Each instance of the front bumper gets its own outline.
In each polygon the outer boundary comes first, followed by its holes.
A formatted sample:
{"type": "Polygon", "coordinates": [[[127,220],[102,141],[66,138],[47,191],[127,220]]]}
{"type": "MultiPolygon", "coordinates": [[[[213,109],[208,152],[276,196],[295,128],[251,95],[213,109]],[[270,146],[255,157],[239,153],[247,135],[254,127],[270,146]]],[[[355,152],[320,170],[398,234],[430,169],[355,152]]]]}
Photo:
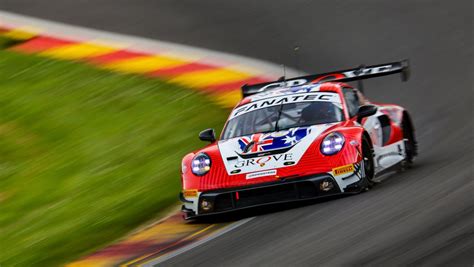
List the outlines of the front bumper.
{"type": "MultiPolygon", "coordinates": [[[[312,199],[340,194],[342,192],[333,176],[325,173],[320,175],[316,175],[288,180],[281,180],[274,182],[243,187],[208,191],[201,193],[197,199],[196,209],[190,209],[183,206],[182,210],[184,214],[185,219],[189,219],[201,216],[218,214],[222,213],[265,205],[312,199]],[[320,188],[323,183],[327,186],[329,182],[331,188],[326,187],[320,188]],[[204,208],[202,204],[205,200],[207,208],[204,208]]],[[[181,193],[180,198],[185,204],[190,202],[181,193]]]]}

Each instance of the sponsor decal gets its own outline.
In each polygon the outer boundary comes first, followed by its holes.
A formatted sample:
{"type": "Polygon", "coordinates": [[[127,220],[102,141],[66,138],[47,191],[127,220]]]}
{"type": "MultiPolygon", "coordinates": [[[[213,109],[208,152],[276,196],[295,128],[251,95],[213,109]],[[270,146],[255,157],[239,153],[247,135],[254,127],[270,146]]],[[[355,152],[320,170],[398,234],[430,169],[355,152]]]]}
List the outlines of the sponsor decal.
{"type": "Polygon", "coordinates": [[[250,153],[265,151],[265,147],[273,144],[273,139],[271,135],[258,133],[260,134],[254,134],[249,137],[243,137],[238,140],[240,148],[241,148],[243,154],[250,153]]]}
{"type": "Polygon", "coordinates": [[[266,89],[272,88],[285,87],[291,87],[303,85],[307,83],[307,80],[305,79],[293,79],[295,80],[290,80],[282,82],[271,83],[262,87],[260,90],[262,91],[266,89]]]}
{"type": "Polygon", "coordinates": [[[246,179],[251,179],[260,177],[269,176],[275,176],[277,174],[277,170],[273,169],[274,170],[269,170],[257,172],[250,173],[246,175],[246,179]]]}
{"type": "MultiPolygon", "coordinates": [[[[385,65],[373,67],[367,67],[359,69],[355,69],[340,73],[335,73],[329,74],[319,77],[318,77],[310,82],[312,83],[317,83],[327,81],[332,81],[340,79],[349,78],[353,78],[382,73],[389,72],[393,70],[394,66],[390,64],[386,65],[385,65]]],[[[301,81],[297,82],[301,84],[301,81]]]]}
{"type": "MultiPolygon", "coordinates": [[[[294,128],[290,130],[284,130],[274,133],[265,133],[265,139],[262,135],[260,140],[272,139],[272,144],[263,143],[257,142],[263,151],[252,153],[252,145],[248,147],[249,151],[247,153],[243,153],[244,146],[238,142],[244,137],[231,138],[228,142],[218,142],[219,148],[226,170],[229,175],[244,174],[255,172],[296,166],[313,142],[321,133],[334,124],[331,124],[294,128]]],[[[251,141],[251,135],[247,136],[251,141]]]]}
{"type": "Polygon", "coordinates": [[[261,152],[284,149],[285,148],[289,148],[295,145],[299,142],[311,132],[311,128],[293,128],[293,129],[279,133],[261,134],[261,133],[243,137],[237,140],[242,154],[247,154],[261,152]]]}
{"type": "Polygon", "coordinates": [[[239,168],[251,166],[258,166],[262,167],[266,165],[267,163],[272,162],[290,161],[293,160],[293,154],[291,153],[284,153],[286,154],[271,155],[258,158],[243,159],[243,160],[237,162],[234,166],[234,168],[239,168]]]}
{"type": "Polygon", "coordinates": [[[183,193],[184,197],[197,197],[198,193],[198,190],[194,189],[189,189],[191,190],[184,190],[183,193]]]}
{"type": "MultiPolygon", "coordinates": [[[[283,83],[274,83],[269,86],[276,88],[282,87],[281,89],[275,90],[269,90],[265,91],[269,85],[265,86],[256,91],[260,93],[250,96],[250,101],[255,101],[271,97],[284,95],[291,94],[318,92],[319,90],[319,85],[310,84],[306,85],[296,85],[288,87],[283,83]]],[[[307,80],[303,79],[299,79],[299,82],[307,83],[307,80]]]]}
{"type": "Polygon", "coordinates": [[[350,165],[347,165],[335,168],[332,171],[335,177],[336,176],[337,176],[349,173],[353,173],[355,170],[353,164],[348,164],[350,165]]]}
{"type": "Polygon", "coordinates": [[[248,104],[242,106],[233,110],[230,119],[231,119],[246,113],[263,108],[282,105],[283,104],[302,102],[312,102],[316,101],[331,102],[340,104],[341,102],[338,94],[329,92],[311,92],[309,93],[302,93],[287,95],[280,96],[276,96],[272,98],[268,98],[252,102],[248,104]]]}
{"type": "Polygon", "coordinates": [[[393,67],[394,66],[390,64],[388,65],[384,65],[370,68],[370,67],[365,68],[361,69],[357,69],[344,72],[343,73],[344,76],[350,78],[357,77],[374,74],[377,74],[391,71],[393,67]]]}

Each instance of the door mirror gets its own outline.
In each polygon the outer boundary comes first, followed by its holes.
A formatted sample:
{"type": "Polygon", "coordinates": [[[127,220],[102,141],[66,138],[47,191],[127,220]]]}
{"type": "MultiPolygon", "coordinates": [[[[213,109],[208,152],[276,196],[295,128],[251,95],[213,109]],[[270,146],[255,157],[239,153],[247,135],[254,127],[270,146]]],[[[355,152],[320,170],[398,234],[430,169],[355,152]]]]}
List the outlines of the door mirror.
{"type": "Polygon", "coordinates": [[[212,142],[216,141],[215,133],[214,129],[210,128],[205,130],[204,130],[199,133],[199,139],[203,141],[208,141],[212,143],[212,142]]]}
{"type": "Polygon", "coordinates": [[[357,122],[359,122],[360,123],[364,117],[366,117],[374,115],[377,111],[377,107],[373,105],[362,105],[364,106],[360,106],[357,113],[357,122]]]}

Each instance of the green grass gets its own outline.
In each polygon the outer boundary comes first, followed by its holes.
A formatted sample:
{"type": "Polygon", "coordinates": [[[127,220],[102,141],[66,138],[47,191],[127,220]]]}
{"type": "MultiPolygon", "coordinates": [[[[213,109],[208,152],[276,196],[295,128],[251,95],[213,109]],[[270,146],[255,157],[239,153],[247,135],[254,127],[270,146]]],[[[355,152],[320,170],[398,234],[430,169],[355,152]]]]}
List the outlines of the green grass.
{"type": "Polygon", "coordinates": [[[3,36],[0,34],[0,49],[8,48],[9,47],[22,42],[21,40],[16,40],[9,38],[7,38],[3,36]]]}
{"type": "Polygon", "coordinates": [[[117,239],[142,223],[155,217],[167,207],[177,202],[177,195],[180,189],[180,161],[184,154],[204,144],[197,139],[197,133],[204,128],[213,127],[220,128],[227,115],[223,110],[211,103],[209,99],[190,90],[155,80],[134,76],[116,74],[96,69],[85,64],[58,61],[0,51],[0,266],[50,266],[61,265],[117,239]]]}

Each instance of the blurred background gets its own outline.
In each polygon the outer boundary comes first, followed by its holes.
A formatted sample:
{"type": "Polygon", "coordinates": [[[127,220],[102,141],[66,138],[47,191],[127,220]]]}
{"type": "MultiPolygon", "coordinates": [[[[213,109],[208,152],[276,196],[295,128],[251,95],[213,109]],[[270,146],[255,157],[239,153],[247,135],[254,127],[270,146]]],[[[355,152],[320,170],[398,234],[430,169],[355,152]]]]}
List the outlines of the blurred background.
{"type": "MultiPolygon", "coordinates": [[[[389,179],[370,193],[313,206],[306,206],[260,216],[235,231],[170,260],[169,265],[311,265],[316,262],[322,265],[472,265],[474,219],[472,167],[473,159],[472,109],[473,93],[473,2],[467,0],[454,3],[430,0],[402,1],[227,1],[198,1],[50,0],[46,2],[31,0],[0,0],[0,10],[91,28],[183,44],[250,57],[288,66],[309,74],[353,67],[362,64],[376,64],[409,58],[412,66],[412,79],[403,85],[396,76],[366,82],[366,93],[370,100],[403,105],[412,113],[420,148],[420,155],[414,168],[389,179]],[[293,49],[297,44],[300,48],[296,54],[293,49]]],[[[197,133],[204,128],[222,128],[228,109],[217,103],[208,95],[167,80],[119,73],[85,64],[14,51],[10,38],[0,38],[0,67],[0,238],[1,242],[0,265],[37,266],[62,265],[117,239],[141,224],[161,215],[176,203],[180,186],[179,173],[181,156],[203,145],[197,139],[197,133]]]]}

